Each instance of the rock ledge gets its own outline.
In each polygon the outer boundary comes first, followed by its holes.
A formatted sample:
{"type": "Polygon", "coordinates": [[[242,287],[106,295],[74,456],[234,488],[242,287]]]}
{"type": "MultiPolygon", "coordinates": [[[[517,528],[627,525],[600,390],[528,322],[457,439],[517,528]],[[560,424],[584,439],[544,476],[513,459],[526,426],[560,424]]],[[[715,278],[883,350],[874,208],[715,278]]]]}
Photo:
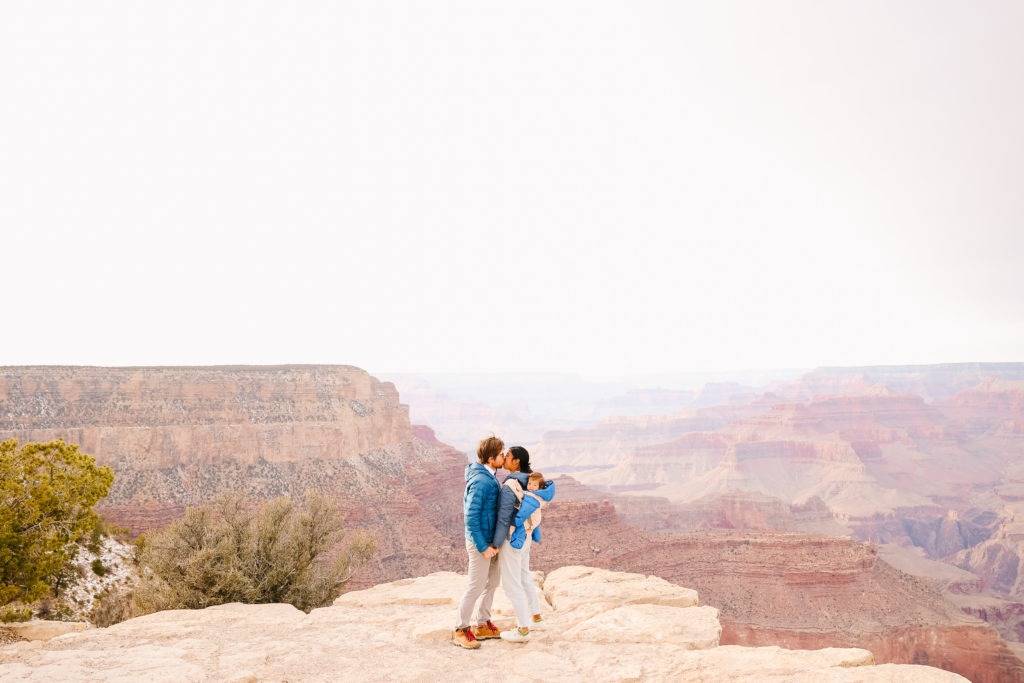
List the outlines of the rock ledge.
{"type": "MultiPolygon", "coordinates": [[[[654,577],[576,566],[534,575],[548,603],[543,607],[548,629],[536,632],[526,645],[490,640],[475,652],[453,647],[450,640],[456,604],[465,586],[465,576],[447,571],[393,582],[342,595],[333,605],[305,614],[289,605],[224,605],[196,611],[166,611],[123,622],[113,627],[66,634],[44,642],[17,642],[0,647],[0,681],[146,681],[150,683],[190,681],[435,681],[440,675],[452,680],[486,678],[497,681],[695,681],[843,683],[964,683],[964,677],[935,668],[915,665],[875,664],[869,651],[851,648],[788,650],[777,647],[718,646],[721,629],[716,608],[697,605],[697,593],[654,577]]],[[[496,623],[505,628],[512,626],[511,606],[500,589],[495,602],[496,623]]]]}

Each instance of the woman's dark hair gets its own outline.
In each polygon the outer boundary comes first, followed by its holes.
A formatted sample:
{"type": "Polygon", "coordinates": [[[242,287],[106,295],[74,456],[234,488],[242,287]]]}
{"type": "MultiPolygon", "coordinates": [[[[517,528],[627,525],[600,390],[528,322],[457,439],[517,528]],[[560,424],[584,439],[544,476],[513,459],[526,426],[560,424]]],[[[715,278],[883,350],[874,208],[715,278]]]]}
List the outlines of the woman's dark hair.
{"type": "Polygon", "coordinates": [[[530,467],[530,456],[527,450],[521,446],[514,446],[509,449],[509,452],[514,460],[518,460],[520,463],[520,471],[527,474],[531,473],[532,471],[530,467]]]}

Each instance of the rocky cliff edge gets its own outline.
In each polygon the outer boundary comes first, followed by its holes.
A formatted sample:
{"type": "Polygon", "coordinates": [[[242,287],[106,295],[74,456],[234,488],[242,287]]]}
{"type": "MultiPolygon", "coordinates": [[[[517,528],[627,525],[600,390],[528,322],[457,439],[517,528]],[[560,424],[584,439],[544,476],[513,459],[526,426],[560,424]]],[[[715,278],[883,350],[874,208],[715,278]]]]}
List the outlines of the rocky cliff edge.
{"type": "MultiPolygon", "coordinates": [[[[466,584],[465,576],[447,571],[393,582],[342,595],[333,605],[305,614],[289,605],[226,605],[195,611],[168,611],[133,619],[109,628],[70,633],[45,641],[18,642],[0,647],[0,681],[146,681],[150,683],[193,681],[419,681],[488,679],[494,681],[633,681],[875,683],[951,683],[968,679],[940,669],[916,665],[875,664],[869,651],[852,648],[788,650],[777,647],[719,646],[721,629],[716,608],[698,605],[698,593],[655,577],[570,565],[535,577],[547,602],[542,606],[549,626],[526,645],[486,640],[476,652],[453,647],[450,639],[457,602],[466,584]]],[[[512,608],[500,589],[495,599],[495,622],[502,628],[512,627],[512,608]]]]}

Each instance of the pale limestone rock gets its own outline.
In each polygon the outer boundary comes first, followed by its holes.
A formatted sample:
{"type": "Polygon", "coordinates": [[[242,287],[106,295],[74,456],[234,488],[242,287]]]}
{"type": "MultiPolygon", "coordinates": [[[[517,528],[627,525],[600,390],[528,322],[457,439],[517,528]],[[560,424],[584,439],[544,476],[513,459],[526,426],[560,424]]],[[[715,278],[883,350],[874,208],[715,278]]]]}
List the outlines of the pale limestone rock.
{"type": "Polygon", "coordinates": [[[564,631],[564,636],[571,640],[600,643],[670,643],[688,649],[706,649],[718,646],[722,630],[718,618],[718,610],[712,607],[693,607],[685,609],[660,605],[642,604],[618,607],[600,613],[564,631]]]}
{"type": "Polygon", "coordinates": [[[708,650],[693,651],[680,658],[668,677],[655,676],[654,680],[701,681],[726,681],[738,683],[821,683],[963,683],[967,680],[956,674],[931,667],[911,665],[874,665],[870,651],[853,648],[827,648],[819,650],[787,650],[776,647],[722,646],[708,650]]]}
{"type": "MultiPolygon", "coordinates": [[[[534,681],[636,681],[861,683],[964,683],[962,677],[929,667],[901,665],[874,666],[867,650],[830,648],[814,651],[799,651],[770,647],[716,646],[718,626],[714,608],[665,603],[697,601],[694,592],[675,593],[659,578],[568,567],[539,578],[545,591],[564,598],[573,609],[544,608],[552,628],[535,633],[527,645],[487,640],[477,652],[450,645],[456,604],[465,587],[465,576],[448,572],[398,581],[342,596],[331,606],[305,614],[288,605],[227,605],[194,611],[169,611],[127,621],[112,627],[68,634],[46,642],[20,642],[0,647],[0,681],[100,681],[114,683],[313,681],[425,681],[447,680],[534,681]],[[597,602],[580,602],[587,594],[601,597],[597,602]]],[[[499,627],[511,627],[511,616],[495,617],[499,627]]],[[[495,606],[505,597],[499,589],[495,606]]]]}
{"type": "Polygon", "coordinates": [[[545,596],[556,610],[567,610],[589,603],[613,603],[617,605],[646,603],[678,607],[694,606],[698,604],[698,596],[696,591],[670,583],[658,577],[588,567],[572,566],[551,571],[544,583],[545,596]]]}
{"type": "Polygon", "coordinates": [[[453,572],[438,572],[427,576],[414,579],[403,579],[378,585],[368,589],[343,594],[334,601],[333,605],[364,608],[394,605],[456,605],[462,590],[453,592],[462,576],[453,572]]]}
{"type": "Polygon", "coordinates": [[[67,634],[86,630],[89,624],[82,622],[68,622],[37,620],[4,624],[7,628],[28,641],[44,641],[67,634]]]}

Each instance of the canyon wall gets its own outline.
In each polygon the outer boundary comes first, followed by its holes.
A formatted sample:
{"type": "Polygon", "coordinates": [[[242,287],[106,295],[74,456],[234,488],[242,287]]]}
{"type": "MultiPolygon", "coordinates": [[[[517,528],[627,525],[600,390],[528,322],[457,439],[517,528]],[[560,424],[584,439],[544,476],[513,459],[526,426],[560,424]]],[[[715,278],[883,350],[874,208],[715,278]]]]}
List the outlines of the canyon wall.
{"type": "MultiPolygon", "coordinates": [[[[928,587],[893,572],[870,548],[849,539],[769,533],[768,529],[846,533],[854,525],[871,522],[895,544],[933,537],[937,549],[991,537],[997,524],[982,512],[950,514],[950,502],[985,502],[984,484],[1013,470],[1000,449],[1017,440],[1013,399],[997,399],[1006,410],[993,422],[981,408],[968,420],[956,418],[956,410],[875,389],[845,402],[821,397],[800,405],[771,394],[749,404],[698,408],[673,417],[615,419],[584,434],[567,434],[576,467],[603,461],[606,471],[633,457],[642,476],[631,481],[625,469],[601,493],[559,476],[559,499],[545,511],[544,540],[532,553],[538,569],[578,564],[655,574],[698,589],[721,606],[723,630],[730,642],[792,642],[808,648],[838,642],[870,648],[879,662],[931,663],[979,680],[1024,681],[1019,662],[991,628],[953,608],[928,587]],[[923,494],[905,488],[917,479],[932,481],[931,457],[945,467],[985,465],[965,476],[939,471],[923,494]],[[706,488],[676,501],[663,493],[690,485],[687,478],[705,477],[706,488]],[[748,531],[678,534],[685,525],[707,529],[729,526],[748,531]],[[790,499],[756,487],[741,491],[740,482],[778,485],[790,499]],[[836,513],[836,501],[872,513],[863,517],[836,513]],[[622,519],[645,525],[656,519],[660,534],[639,530],[622,519]],[[913,509],[917,526],[904,524],[899,512],[913,509]],[[872,497],[887,490],[896,492],[878,502],[872,497]],[[610,428],[615,438],[602,440],[604,428],[610,428]]],[[[103,512],[137,531],[159,527],[225,488],[239,488],[256,498],[303,494],[309,487],[327,492],[343,507],[350,525],[374,531],[380,548],[379,556],[352,583],[353,588],[438,570],[464,571],[461,502],[466,455],[438,442],[429,428],[412,426],[394,388],[355,368],[333,366],[215,368],[0,368],[0,437],[34,442],[63,437],[115,469],[117,480],[103,512]]],[[[538,469],[551,474],[558,459],[539,447],[532,458],[538,469]]],[[[1003,477],[999,495],[1012,495],[1022,478],[1003,477]]]]}
{"type": "Polygon", "coordinates": [[[876,543],[921,548],[928,557],[971,572],[974,579],[949,587],[949,595],[966,613],[983,617],[1012,642],[1024,637],[1019,617],[1024,603],[1024,534],[1017,519],[1024,519],[1024,459],[1024,363],[858,368],[822,368],[792,381],[775,383],[757,397],[738,391],[716,406],[679,411],[676,415],[610,419],[586,430],[548,433],[534,451],[535,461],[569,466],[578,481],[604,492],[625,520],[644,529],[662,532],[736,528],[850,535],[876,543]]]}
{"type": "Polygon", "coordinates": [[[461,509],[448,501],[461,486],[466,456],[436,441],[429,429],[414,429],[393,385],[379,381],[361,369],[345,366],[188,367],[185,368],[0,367],[0,439],[15,438],[22,442],[64,439],[116,471],[110,496],[97,507],[105,516],[137,533],[165,526],[188,507],[206,502],[223,489],[237,489],[258,500],[283,495],[300,498],[310,489],[325,492],[338,502],[351,526],[375,532],[379,556],[357,577],[356,586],[453,566],[462,548],[452,540],[461,532],[461,509]]]}
{"type": "Polygon", "coordinates": [[[756,397],[746,391],[719,396],[718,405],[684,409],[672,414],[609,418],[588,429],[548,432],[534,450],[552,471],[571,471],[582,483],[606,490],[660,496],[678,503],[732,491],[764,494],[798,506],[817,496],[844,522],[912,508],[932,507],[940,517],[951,508],[961,512],[973,507],[990,510],[1009,500],[1024,499],[1024,465],[1009,456],[1024,448],[1024,363],[864,368],[825,368],[807,374],[793,381],[776,383],[756,397]]]}
{"type": "MultiPolygon", "coordinates": [[[[989,431],[973,437],[964,423],[979,424],[979,418],[956,414],[952,407],[927,405],[919,396],[893,395],[882,388],[870,394],[818,398],[799,404],[768,397],[741,409],[721,407],[712,421],[707,409],[674,417],[622,418],[579,433],[549,433],[536,449],[537,457],[552,461],[554,466],[573,465],[575,477],[584,484],[614,492],[639,492],[686,504],[711,495],[741,491],[773,496],[788,504],[803,505],[813,498],[820,498],[840,521],[893,512],[898,509],[931,506],[942,512],[953,503],[960,509],[989,503],[991,489],[1007,479],[1007,447],[1024,445],[1024,436],[1002,433],[1001,443],[989,431]],[[590,452],[591,469],[582,470],[585,458],[572,454],[590,452]]],[[[1009,416],[999,422],[1004,430],[1015,424],[1009,416]]]]}
{"type": "MultiPolygon", "coordinates": [[[[723,629],[722,642],[741,645],[783,644],[787,647],[815,649],[832,642],[870,650],[878,662],[926,664],[956,672],[977,683],[1024,682],[1024,666],[992,627],[962,611],[948,601],[939,586],[898,570],[879,558],[876,547],[847,538],[789,533],[718,530],[687,534],[672,533],[650,534],[624,524],[609,501],[595,498],[571,500],[559,499],[545,509],[543,542],[532,549],[533,567],[548,570],[570,562],[660,576],[680,585],[692,586],[700,593],[702,602],[718,606],[723,629]]],[[[571,494],[574,486],[563,487],[571,494]]]]}
{"type": "Polygon", "coordinates": [[[0,367],[0,432],[29,442],[57,434],[109,463],[168,467],[226,459],[243,464],[336,458],[410,440],[409,407],[400,404],[393,384],[380,382],[361,369],[348,366],[245,366],[236,367],[192,367],[112,368],[88,367],[0,367]]]}

